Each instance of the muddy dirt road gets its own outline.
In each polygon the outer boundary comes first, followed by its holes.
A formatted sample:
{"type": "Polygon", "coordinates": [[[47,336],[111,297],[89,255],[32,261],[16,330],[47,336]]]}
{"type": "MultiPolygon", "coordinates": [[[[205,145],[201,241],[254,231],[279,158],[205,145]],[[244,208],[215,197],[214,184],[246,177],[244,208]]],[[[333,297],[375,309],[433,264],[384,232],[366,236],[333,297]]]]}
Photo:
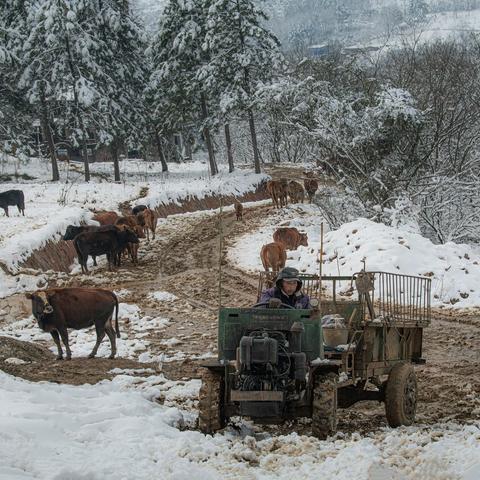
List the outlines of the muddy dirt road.
{"type": "MultiPolygon", "coordinates": [[[[85,285],[100,286],[124,292],[121,301],[139,305],[143,315],[169,318],[169,324],[161,331],[149,330],[146,337],[150,343],[149,348],[151,355],[180,356],[179,360],[166,362],[143,364],[134,360],[116,359],[112,361],[101,358],[92,360],[76,358],[68,364],[56,362],[46,354],[41,363],[18,365],[0,363],[5,371],[32,380],[46,380],[69,383],[94,383],[102,378],[111,378],[111,368],[152,368],[175,380],[199,377],[198,357],[216,352],[216,316],[219,294],[218,274],[219,266],[219,214],[200,213],[188,215],[172,216],[159,222],[156,241],[141,244],[138,267],[132,267],[128,259],[120,269],[112,273],[100,266],[93,275],[56,276],[56,283],[62,286],[85,285]],[[159,302],[148,295],[155,291],[167,291],[179,297],[175,302],[159,302]],[[174,337],[175,342],[164,342],[174,337]]],[[[464,422],[480,417],[480,350],[478,344],[480,325],[479,316],[434,317],[431,327],[426,329],[424,348],[427,364],[417,369],[420,391],[418,414],[419,422],[430,424],[453,419],[464,422]]],[[[256,301],[257,278],[233,268],[226,260],[225,251],[239,236],[261,226],[263,217],[270,214],[272,207],[264,204],[246,209],[243,222],[236,222],[232,211],[223,212],[224,249],[222,256],[222,301],[224,305],[248,306],[256,301]]],[[[382,405],[366,402],[340,413],[339,430],[368,432],[386,424],[382,405]]],[[[10,301],[12,315],[28,310],[28,306],[19,298],[12,298],[0,304],[5,311],[10,301]]],[[[123,322],[121,329],[134,336],[133,325],[123,322]]],[[[300,424],[295,427],[301,431],[309,427],[300,424]]]]}

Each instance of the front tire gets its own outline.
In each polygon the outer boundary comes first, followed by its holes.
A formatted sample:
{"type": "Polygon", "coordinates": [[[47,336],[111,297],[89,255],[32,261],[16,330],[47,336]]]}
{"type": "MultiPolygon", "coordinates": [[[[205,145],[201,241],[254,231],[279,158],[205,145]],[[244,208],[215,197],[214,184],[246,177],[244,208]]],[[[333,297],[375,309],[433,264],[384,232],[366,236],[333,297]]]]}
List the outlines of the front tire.
{"type": "Polygon", "coordinates": [[[415,420],[417,397],[417,382],[415,372],[413,366],[407,363],[399,363],[394,366],[391,371],[388,379],[385,394],[385,405],[387,421],[390,427],[408,426],[413,424],[415,420]]]}
{"type": "Polygon", "coordinates": [[[324,441],[327,437],[336,434],[337,424],[337,375],[333,373],[319,376],[316,378],[312,404],[312,435],[324,441]]]}
{"type": "Polygon", "coordinates": [[[198,424],[201,432],[207,434],[212,434],[226,426],[226,419],[224,413],[224,381],[222,375],[207,369],[203,372],[202,379],[202,383],[199,395],[199,411],[198,424]]]}

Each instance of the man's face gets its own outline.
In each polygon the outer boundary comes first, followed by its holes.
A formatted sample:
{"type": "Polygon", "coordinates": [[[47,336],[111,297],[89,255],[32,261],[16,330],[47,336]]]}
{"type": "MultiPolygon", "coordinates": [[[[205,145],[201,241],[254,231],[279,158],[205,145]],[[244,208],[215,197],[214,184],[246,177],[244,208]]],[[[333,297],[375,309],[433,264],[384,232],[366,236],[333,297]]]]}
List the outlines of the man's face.
{"type": "Polygon", "coordinates": [[[297,281],[295,280],[282,280],[282,290],[289,296],[295,293],[295,292],[297,288],[297,281]]]}

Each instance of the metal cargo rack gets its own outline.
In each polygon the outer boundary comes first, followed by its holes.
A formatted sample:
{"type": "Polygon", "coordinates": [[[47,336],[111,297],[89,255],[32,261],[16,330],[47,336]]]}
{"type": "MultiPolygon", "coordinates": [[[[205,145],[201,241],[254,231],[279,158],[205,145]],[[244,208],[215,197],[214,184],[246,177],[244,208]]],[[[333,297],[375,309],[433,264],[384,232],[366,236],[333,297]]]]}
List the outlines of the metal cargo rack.
{"type": "MultiPolygon", "coordinates": [[[[431,305],[430,301],[431,287],[431,278],[386,272],[376,271],[360,271],[351,276],[322,276],[321,281],[318,274],[300,274],[299,277],[303,283],[302,291],[312,298],[320,298],[321,310],[327,313],[334,313],[338,311],[349,311],[348,317],[354,313],[355,323],[375,321],[398,326],[415,326],[424,327],[429,325],[431,320],[431,305]],[[331,284],[332,297],[320,293],[320,288],[324,289],[322,284],[331,284]],[[342,293],[338,293],[337,289],[339,282],[350,282],[350,287],[342,293]],[[347,304],[356,304],[357,308],[349,309],[347,304]]],[[[257,293],[257,302],[260,297],[262,291],[273,286],[276,276],[275,272],[260,272],[257,293]]]]}

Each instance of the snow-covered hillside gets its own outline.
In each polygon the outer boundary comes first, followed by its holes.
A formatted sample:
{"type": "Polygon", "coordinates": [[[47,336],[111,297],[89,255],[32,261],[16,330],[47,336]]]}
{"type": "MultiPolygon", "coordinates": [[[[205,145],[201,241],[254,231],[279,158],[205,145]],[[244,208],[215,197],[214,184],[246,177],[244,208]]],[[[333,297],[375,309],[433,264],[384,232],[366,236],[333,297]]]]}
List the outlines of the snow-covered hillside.
{"type": "MultiPolygon", "coordinates": [[[[480,307],[480,248],[463,244],[448,243],[444,245],[436,245],[420,235],[360,218],[344,225],[337,230],[328,232],[325,224],[323,275],[351,275],[364,267],[361,261],[365,260],[367,269],[373,271],[383,271],[413,275],[426,276],[432,278],[432,305],[439,307],[448,307],[461,308],[480,307]]],[[[241,267],[251,271],[262,269],[259,253],[261,245],[272,242],[272,234],[278,226],[291,226],[308,233],[309,247],[300,246],[296,251],[288,251],[287,264],[308,273],[318,273],[319,269],[320,225],[323,220],[316,206],[306,205],[295,205],[267,219],[264,227],[253,233],[240,238],[233,249],[229,253],[230,260],[241,267]]],[[[343,289],[349,289],[349,284],[345,283],[343,289]]]]}

